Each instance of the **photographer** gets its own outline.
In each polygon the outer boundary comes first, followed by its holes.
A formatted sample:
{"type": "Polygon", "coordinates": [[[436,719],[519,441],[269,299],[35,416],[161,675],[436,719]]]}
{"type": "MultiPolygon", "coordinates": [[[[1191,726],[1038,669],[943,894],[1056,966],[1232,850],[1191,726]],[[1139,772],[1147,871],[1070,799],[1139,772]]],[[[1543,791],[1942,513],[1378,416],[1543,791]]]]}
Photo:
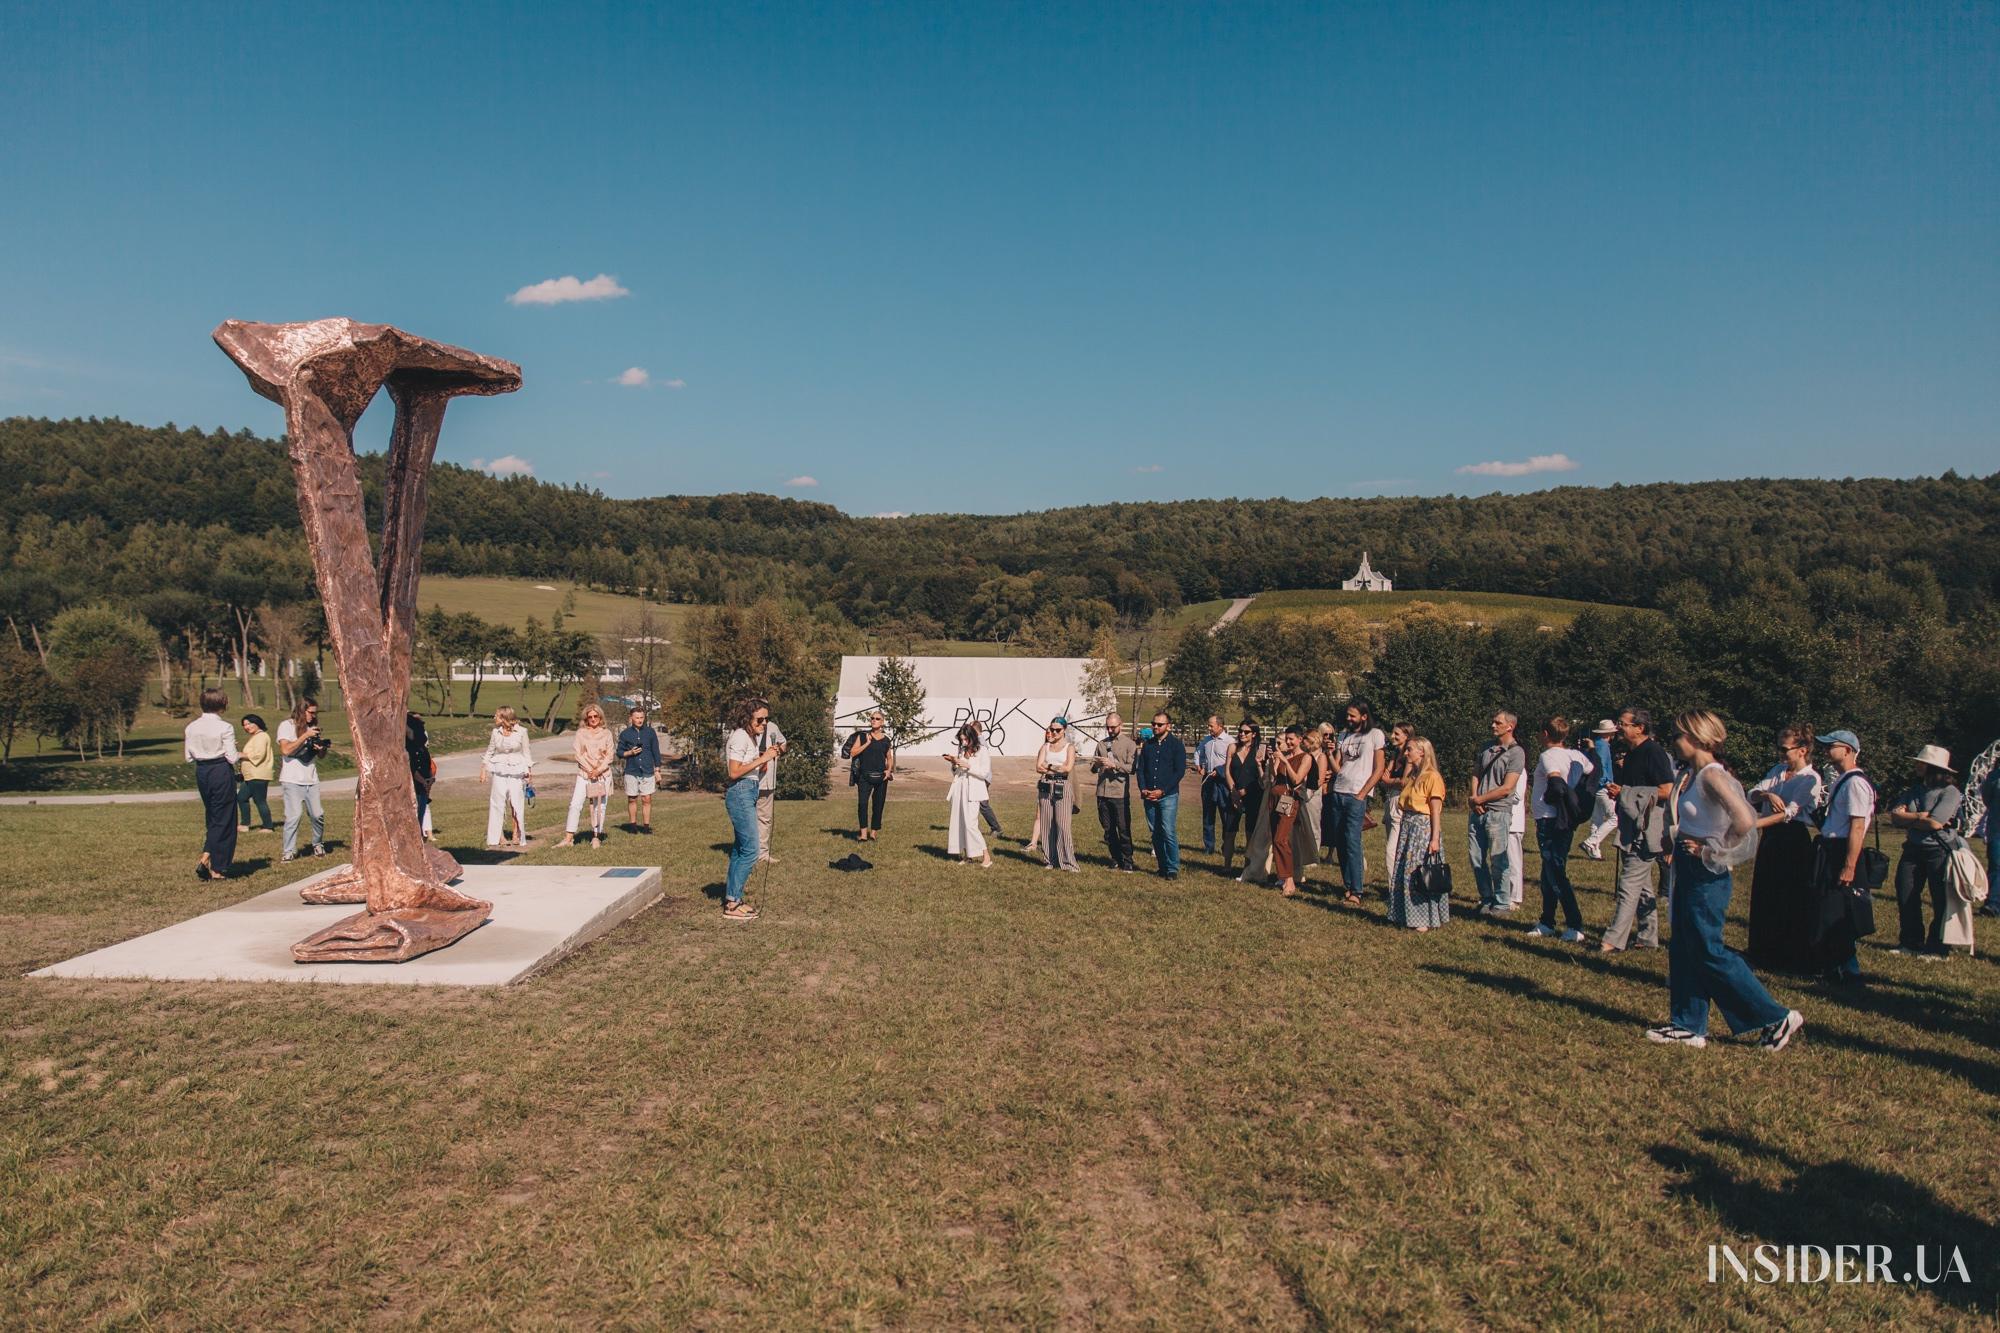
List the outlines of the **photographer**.
{"type": "Polygon", "coordinates": [[[302,698],[288,718],[279,724],[275,737],[283,760],[279,773],[284,813],[282,861],[291,861],[297,856],[297,838],[302,813],[309,815],[312,829],[311,854],[316,857],[325,856],[324,835],[324,809],[319,788],[317,760],[332,747],[319,728],[317,701],[302,698]]]}

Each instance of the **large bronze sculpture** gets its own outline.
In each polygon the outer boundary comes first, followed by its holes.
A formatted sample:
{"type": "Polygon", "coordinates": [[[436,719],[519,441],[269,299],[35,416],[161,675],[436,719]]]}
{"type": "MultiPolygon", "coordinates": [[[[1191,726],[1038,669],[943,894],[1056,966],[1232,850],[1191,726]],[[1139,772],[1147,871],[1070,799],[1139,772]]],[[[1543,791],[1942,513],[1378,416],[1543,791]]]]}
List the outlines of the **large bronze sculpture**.
{"type": "Polygon", "coordinates": [[[274,325],[227,320],[212,335],[260,394],[284,407],[300,509],[350,720],[359,774],[350,865],[304,892],[309,901],[366,903],[366,908],[292,946],[298,962],[366,961],[400,962],[448,945],[485,923],[492,906],[448,887],[461,871],[455,859],[422,841],[404,741],[427,481],[446,406],[454,395],[511,393],[521,382],[518,366],[410,335],[390,326],[331,319],[274,325]],[[376,391],[386,386],[396,410],[385,476],[379,562],[372,557],[352,433],[376,391]]]}

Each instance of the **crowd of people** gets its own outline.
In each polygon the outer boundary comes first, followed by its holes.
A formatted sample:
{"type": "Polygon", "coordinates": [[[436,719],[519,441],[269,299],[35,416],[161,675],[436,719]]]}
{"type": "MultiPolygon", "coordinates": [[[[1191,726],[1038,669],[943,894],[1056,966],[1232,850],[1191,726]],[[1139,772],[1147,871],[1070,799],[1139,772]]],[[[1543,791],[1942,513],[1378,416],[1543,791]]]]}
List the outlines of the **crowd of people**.
{"type": "MultiPolygon", "coordinates": [[[[1524,835],[1532,828],[1539,857],[1540,914],[1528,934],[1607,952],[1661,947],[1660,912],[1668,911],[1669,1019],[1645,1033],[1654,1043],[1705,1047],[1712,1007],[1733,1033],[1772,1051],[1785,1049],[1806,1020],[1774,999],[1750,965],[1848,982],[1858,977],[1857,941],[1873,932],[1871,898],[1887,863],[1866,853],[1878,799],[1852,731],[1786,727],[1772,769],[1747,790],[1725,757],[1726,727],[1713,711],[1688,710],[1660,737],[1649,712],[1635,706],[1581,734],[1561,715],[1540,721],[1531,760],[1514,713],[1498,710],[1466,782],[1467,846],[1480,916],[1504,920],[1523,905],[1524,835]],[[1610,916],[1593,942],[1568,867],[1579,831],[1586,856],[1601,860],[1608,840],[1618,861],[1610,916]],[[1749,958],[1726,947],[1722,933],[1736,868],[1754,859],[1749,958]],[[1816,743],[1839,776],[1828,786],[1811,763],[1816,743]]],[[[1114,712],[1093,745],[1080,740],[1062,716],[1047,724],[1034,757],[1036,820],[1023,848],[1051,872],[1080,873],[1073,816],[1082,810],[1081,780],[1088,774],[1107,861],[1117,874],[1137,871],[1133,799],[1148,830],[1155,874],[1168,881],[1181,875],[1177,803],[1190,767],[1198,782],[1203,844],[1240,883],[1273,885],[1286,898],[1308,891],[1307,871],[1324,866],[1346,906],[1363,907],[1367,890],[1363,832],[1383,826],[1387,850],[1387,920],[1420,933],[1449,924],[1452,883],[1442,841],[1449,786],[1431,742],[1406,723],[1378,727],[1370,702],[1357,697],[1345,707],[1343,725],[1287,726],[1270,739],[1253,720],[1231,732],[1217,715],[1190,752],[1164,709],[1130,735],[1114,712]]],[[[1967,903],[1951,887],[1948,862],[1964,841],[1953,830],[1961,798],[1946,751],[1928,746],[1915,759],[1922,779],[1885,811],[1907,838],[1895,878],[1901,950],[1932,959],[1971,939],[1967,903]]],[[[756,918],[742,891],[760,847],[750,802],[783,751],[768,741],[769,707],[748,699],[728,740],[729,808],[736,828],[723,914],[736,921],[756,918]]],[[[992,760],[978,722],[959,727],[948,748],[947,855],[969,865],[992,866],[992,760]]],[[[896,746],[879,711],[842,746],[856,791],[859,839],[880,837],[884,789],[895,771],[896,746]]],[[[1994,775],[1988,807],[2000,806],[2000,774],[1994,775]]]]}
{"type": "MultiPolygon", "coordinates": [[[[1913,759],[1920,778],[1884,808],[1852,730],[1784,727],[1771,768],[1746,789],[1726,757],[1723,721],[1704,709],[1679,714],[1662,739],[1646,709],[1631,707],[1580,735],[1566,717],[1550,716],[1536,726],[1532,761],[1511,711],[1491,715],[1491,737],[1464,778],[1468,855],[1480,917],[1506,919],[1523,905],[1524,838],[1531,827],[1539,857],[1540,913],[1529,934],[1589,948],[1593,942],[1567,867],[1580,830],[1584,855],[1601,860],[1610,841],[1617,861],[1612,907],[1593,944],[1602,952],[1659,948],[1662,904],[1669,910],[1670,1021],[1647,1032],[1656,1043],[1705,1046],[1711,1004],[1734,1032],[1782,1050],[1805,1020],[1771,998],[1751,967],[1848,983],[1860,976],[1856,942],[1874,932],[1872,891],[1891,883],[1879,822],[1905,835],[1894,873],[1898,951],[1933,960],[1972,943],[1966,873],[1959,815],[1964,796],[1947,750],[1928,745],[1913,759]],[[1748,948],[1740,956],[1722,943],[1734,868],[1752,863],[1748,948]],[[1821,746],[1831,783],[1812,761],[1821,746]]],[[[1449,785],[1431,741],[1405,722],[1380,728],[1368,699],[1351,699],[1340,724],[1290,725],[1268,737],[1254,720],[1230,730],[1214,715],[1190,752],[1164,708],[1130,734],[1114,712],[1095,741],[1079,738],[1062,716],[1048,723],[1034,757],[1036,817],[1024,847],[1052,872],[1081,873],[1074,822],[1087,774],[1108,864],[1115,873],[1137,872],[1134,800],[1148,833],[1154,873],[1169,882],[1180,877],[1179,796],[1191,768],[1198,787],[1202,844],[1226,876],[1294,898],[1311,889],[1307,873],[1323,869],[1343,905],[1361,908],[1368,892],[1363,833],[1383,827],[1388,871],[1380,889],[1390,924],[1426,933],[1451,922],[1452,879],[1443,841],[1449,785]]],[[[284,813],[281,858],[292,861],[309,822],[311,855],[326,854],[317,761],[328,749],[313,701],[303,699],[272,735],[258,715],[245,713],[240,751],[219,689],[208,689],[184,737],[208,824],[197,877],[225,877],[254,807],[270,831],[269,782],[278,780],[284,813]]],[[[662,757],[658,732],[636,705],[614,736],[601,705],[589,704],[569,742],[576,770],[561,847],[603,843],[614,775],[623,781],[628,832],[649,835],[662,757]]],[[[756,920],[745,889],[758,864],[769,864],[777,765],[788,745],[765,700],[746,697],[733,712],[724,749],[724,802],[733,830],[722,901],[726,920],[756,920]]],[[[959,727],[948,747],[947,856],[987,868],[1002,827],[992,805],[993,763],[978,722],[959,727]]],[[[527,846],[526,804],[533,798],[533,744],[512,707],[497,709],[479,773],[488,790],[487,846],[527,846]]],[[[878,839],[899,750],[881,711],[841,746],[855,791],[858,840],[878,839]]],[[[418,817],[431,838],[429,795],[437,772],[421,717],[410,713],[407,741],[418,817]]],[[[1988,880],[2000,877],[2000,766],[1984,780],[1988,880]]]]}

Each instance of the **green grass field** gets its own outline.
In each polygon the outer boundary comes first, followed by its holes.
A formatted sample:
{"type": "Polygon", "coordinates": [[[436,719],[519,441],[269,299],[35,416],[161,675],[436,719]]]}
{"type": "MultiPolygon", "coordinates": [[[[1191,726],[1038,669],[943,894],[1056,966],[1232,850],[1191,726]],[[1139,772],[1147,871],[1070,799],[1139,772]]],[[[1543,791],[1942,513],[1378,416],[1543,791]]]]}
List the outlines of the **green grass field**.
{"type": "MultiPolygon", "coordinates": [[[[990,872],[945,861],[939,801],[893,801],[872,874],[833,873],[853,811],[845,801],[778,807],[775,867],[751,885],[761,922],[725,924],[715,907],[727,824],[714,797],[664,801],[658,836],[565,853],[540,842],[528,861],[663,862],[668,899],[541,976],[502,992],[27,981],[21,973],[288,882],[266,834],[245,840],[249,876],[218,886],[192,881],[199,815],[193,806],[0,811],[0,1322],[10,1327],[1055,1325],[1568,1328],[1990,1327],[2000,1296],[2000,1172],[1995,1171],[2000,969],[1987,957],[1930,965],[1864,947],[1865,989],[1776,984],[1810,1021],[1794,1048],[1776,1057],[1722,1042],[1701,1053],[1648,1045],[1640,1030],[1666,1014],[1663,954],[1604,958],[1471,919],[1420,937],[1316,895],[1291,903],[1216,875],[1185,808],[1188,867],[1178,883],[1108,873],[1082,818],[1084,874],[1043,872],[1006,843],[990,872]],[[1709,1284],[1710,1244],[1790,1243],[1959,1246],[1973,1280],[1922,1286],[1709,1284]]],[[[477,840],[484,804],[459,796],[439,809],[447,845],[477,840]]],[[[1606,918],[1608,866],[1579,860],[1590,924],[1606,918]]],[[[1014,797],[1000,811],[1018,836],[1030,809],[1014,797]]],[[[1446,841],[1463,874],[1461,820],[1446,841]]]]}
{"type": "Polygon", "coordinates": [[[1247,622],[1282,614],[1341,608],[1353,609],[1370,619],[1386,619],[1417,601],[1429,602],[1447,610],[1454,618],[1488,624],[1518,615],[1531,615],[1540,623],[1560,629],[1593,604],[1562,599],[1495,593],[1402,590],[1386,593],[1370,593],[1323,589],[1268,592],[1260,594],[1243,615],[1247,622]]]}
{"type": "MultiPolygon", "coordinates": [[[[564,626],[598,635],[610,634],[621,625],[635,623],[646,604],[642,598],[594,590],[562,580],[425,575],[419,585],[418,604],[423,611],[437,605],[452,613],[474,612],[490,622],[520,627],[532,616],[547,626],[573,591],[576,605],[564,614],[564,626]]],[[[651,603],[652,615],[665,624],[664,638],[678,638],[681,624],[693,608],[684,605],[651,603]]]]}

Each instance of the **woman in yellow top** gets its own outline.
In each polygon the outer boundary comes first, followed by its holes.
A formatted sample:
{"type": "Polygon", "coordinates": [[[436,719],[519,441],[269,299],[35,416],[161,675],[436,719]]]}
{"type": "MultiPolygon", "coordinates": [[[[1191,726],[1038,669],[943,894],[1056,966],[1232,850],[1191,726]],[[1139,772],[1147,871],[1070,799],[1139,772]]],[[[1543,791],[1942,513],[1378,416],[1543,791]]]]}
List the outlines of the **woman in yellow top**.
{"type": "Polygon", "coordinates": [[[1398,800],[1403,812],[1393,872],[1388,919],[1391,924],[1410,927],[1420,932],[1443,926],[1449,920],[1449,897],[1426,899],[1414,895],[1416,871],[1427,857],[1441,853],[1440,829],[1446,786],[1438,769],[1434,747],[1427,738],[1412,738],[1407,749],[1408,775],[1398,800]]]}
{"type": "Polygon", "coordinates": [[[590,808],[593,848],[602,844],[609,787],[609,775],[613,754],[613,741],[600,706],[592,704],[585,708],[573,744],[578,773],[567,816],[565,837],[559,846],[574,846],[583,807],[587,801],[590,808]]]}
{"type": "Polygon", "coordinates": [[[275,779],[277,768],[276,757],[269,732],[261,716],[250,712],[241,719],[247,738],[241,749],[238,770],[240,781],[236,794],[239,819],[239,831],[250,831],[249,819],[253,801],[261,815],[262,823],[257,827],[262,831],[276,831],[267,800],[269,783],[275,779]]]}

